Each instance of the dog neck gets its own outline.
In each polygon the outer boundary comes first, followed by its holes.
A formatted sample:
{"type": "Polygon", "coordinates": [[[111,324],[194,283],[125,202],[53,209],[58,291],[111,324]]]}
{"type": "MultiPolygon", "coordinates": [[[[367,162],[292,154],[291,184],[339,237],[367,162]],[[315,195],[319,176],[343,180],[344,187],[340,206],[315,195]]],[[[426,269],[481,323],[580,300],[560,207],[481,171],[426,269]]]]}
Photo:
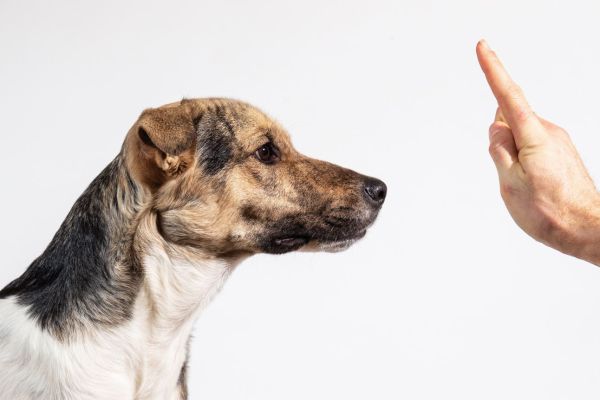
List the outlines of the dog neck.
{"type": "Polygon", "coordinates": [[[156,225],[156,215],[150,211],[152,195],[133,180],[122,157],[118,155],[90,185],[77,201],[44,253],[33,262],[24,274],[0,291],[0,298],[15,296],[18,303],[28,307],[28,311],[41,327],[61,340],[69,340],[91,330],[116,328],[128,324],[140,310],[136,305],[145,302],[152,313],[147,320],[158,329],[174,328],[192,319],[193,315],[206,304],[219,289],[232,267],[240,261],[211,258],[200,249],[189,249],[167,243],[161,236],[156,225]]]}
{"type": "Polygon", "coordinates": [[[200,248],[183,246],[167,242],[161,235],[157,225],[157,216],[152,212],[146,212],[140,219],[136,232],[134,242],[134,248],[141,260],[144,272],[144,283],[141,293],[147,303],[143,306],[149,311],[148,316],[157,329],[165,331],[177,330],[181,326],[186,324],[209,303],[222,287],[225,281],[234,268],[242,261],[242,257],[216,257],[200,248]]]}
{"type": "Polygon", "coordinates": [[[121,331],[125,342],[143,342],[142,346],[131,345],[138,350],[135,359],[142,360],[137,373],[141,378],[138,382],[136,398],[167,398],[169,389],[175,382],[179,382],[179,387],[184,388],[188,344],[194,322],[200,313],[218,292],[234,268],[242,259],[210,257],[200,249],[180,246],[168,242],[160,235],[156,222],[156,215],[148,211],[140,218],[134,241],[134,247],[140,256],[144,272],[143,284],[135,304],[132,320],[121,331]]]}
{"type": "MultiPolygon", "coordinates": [[[[77,201],[44,253],[33,262],[24,274],[0,291],[0,299],[9,298],[0,305],[22,312],[5,313],[7,326],[16,331],[13,340],[21,340],[24,332],[36,332],[26,327],[38,327],[49,334],[36,334],[35,338],[44,338],[43,348],[58,349],[44,354],[63,354],[58,358],[41,360],[51,366],[60,366],[61,376],[53,390],[72,386],[71,379],[77,380],[76,386],[93,376],[101,380],[80,384],[83,391],[105,390],[116,393],[109,398],[122,398],[123,393],[135,393],[137,399],[173,398],[173,390],[185,393],[185,367],[188,343],[194,321],[223,285],[228,276],[244,256],[217,257],[199,247],[183,246],[171,243],[162,236],[157,225],[157,214],[152,209],[152,195],[132,180],[120,157],[117,157],[92,183],[77,201]],[[98,382],[107,382],[97,388],[98,382]]],[[[21,345],[9,346],[19,351],[18,357],[38,360],[30,355],[21,356],[21,345]]]]}
{"type": "Polygon", "coordinates": [[[15,296],[18,303],[28,308],[28,313],[40,326],[61,340],[65,340],[82,331],[85,327],[112,326],[120,324],[129,319],[134,301],[142,281],[142,271],[132,254],[132,235],[134,231],[136,216],[143,205],[143,191],[130,176],[119,155],[98,175],[75,203],[59,229],[43,254],[33,261],[24,274],[0,291],[0,298],[15,296]]]}

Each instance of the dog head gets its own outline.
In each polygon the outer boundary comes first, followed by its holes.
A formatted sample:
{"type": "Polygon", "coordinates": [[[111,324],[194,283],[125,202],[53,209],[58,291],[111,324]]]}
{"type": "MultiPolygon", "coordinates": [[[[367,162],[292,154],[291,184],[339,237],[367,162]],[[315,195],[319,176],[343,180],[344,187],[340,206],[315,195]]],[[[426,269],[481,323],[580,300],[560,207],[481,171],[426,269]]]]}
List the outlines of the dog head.
{"type": "Polygon", "coordinates": [[[126,162],[132,176],[152,194],[158,229],[167,241],[181,245],[202,248],[216,255],[235,253],[283,253],[299,249],[342,250],[365,235],[366,230],[374,221],[386,197],[386,187],[383,182],[326,162],[308,158],[295,150],[288,135],[282,127],[259,110],[246,103],[225,99],[188,100],[144,111],[128,134],[124,150],[126,162]]]}

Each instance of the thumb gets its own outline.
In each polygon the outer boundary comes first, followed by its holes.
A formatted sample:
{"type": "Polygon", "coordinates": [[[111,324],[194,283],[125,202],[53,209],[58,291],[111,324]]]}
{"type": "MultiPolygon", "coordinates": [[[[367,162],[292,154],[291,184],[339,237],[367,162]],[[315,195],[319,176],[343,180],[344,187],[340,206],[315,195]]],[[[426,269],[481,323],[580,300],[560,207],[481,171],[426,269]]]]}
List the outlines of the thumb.
{"type": "Polygon", "coordinates": [[[504,122],[500,121],[496,121],[490,126],[489,133],[490,144],[489,147],[489,152],[495,164],[499,174],[503,174],[509,170],[515,162],[518,162],[518,153],[513,133],[509,126],[504,122]]]}

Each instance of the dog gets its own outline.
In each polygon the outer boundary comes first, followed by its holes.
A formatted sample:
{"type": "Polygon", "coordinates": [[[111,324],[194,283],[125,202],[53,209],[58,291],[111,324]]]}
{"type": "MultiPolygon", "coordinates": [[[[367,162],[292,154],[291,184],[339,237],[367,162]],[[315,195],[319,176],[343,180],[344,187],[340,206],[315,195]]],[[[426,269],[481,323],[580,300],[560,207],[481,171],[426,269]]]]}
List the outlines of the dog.
{"type": "Polygon", "coordinates": [[[260,110],[244,102],[228,99],[187,99],[144,111],[127,134],[120,153],[84,191],[42,255],[18,278],[0,290],[0,398],[13,400],[44,399],[54,400],[75,399],[187,399],[186,372],[188,343],[194,321],[240,262],[257,253],[281,254],[297,250],[341,251],[363,237],[376,218],[386,196],[387,186],[381,181],[323,161],[312,159],[297,153],[284,129],[260,110]]]}

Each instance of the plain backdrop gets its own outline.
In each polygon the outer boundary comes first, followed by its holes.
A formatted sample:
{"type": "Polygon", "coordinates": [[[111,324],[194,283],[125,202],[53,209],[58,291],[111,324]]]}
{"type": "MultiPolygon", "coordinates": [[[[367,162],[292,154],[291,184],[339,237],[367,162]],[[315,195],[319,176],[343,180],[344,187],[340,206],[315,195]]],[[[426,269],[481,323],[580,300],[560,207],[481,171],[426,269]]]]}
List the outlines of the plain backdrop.
{"type": "Polygon", "coordinates": [[[125,133],[143,109],[189,97],[225,96],[243,99],[259,106],[287,127],[299,151],[384,179],[390,194],[378,221],[363,241],[342,254],[259,255],[242,264],[197,323],[192,344],[189,379],[192,399],[598,399],[600,395],[600,269],[539,245],[519,230],[511,220],[498,194],[496,173],[487,152],[487,131],[496,106],[477,65],[474,48],[479,37],[486,37],[524,88],[536,112],[568,129],[593,176],[600,178],[600,131],[598,124],[600,81],[600,6],[596,1],[423,1],[46,1],[0,0],[1,229],[0,287],[17,277],[45,247],[79,194],[119,150],[125,133]]]}

